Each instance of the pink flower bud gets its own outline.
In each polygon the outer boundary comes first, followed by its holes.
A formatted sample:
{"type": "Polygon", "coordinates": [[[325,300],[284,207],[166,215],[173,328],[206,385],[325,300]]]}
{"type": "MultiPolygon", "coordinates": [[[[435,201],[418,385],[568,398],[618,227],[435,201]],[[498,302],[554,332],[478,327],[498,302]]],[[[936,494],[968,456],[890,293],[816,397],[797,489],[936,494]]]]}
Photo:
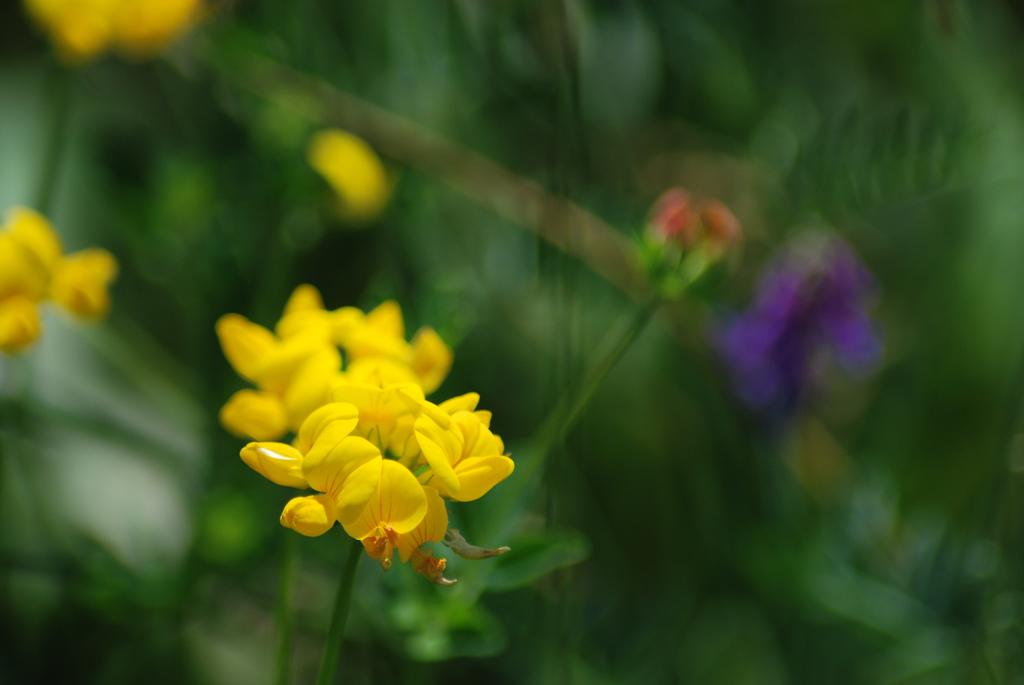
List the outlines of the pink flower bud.
{"type": "Polygon", "coordinates": [[[649,228],[653,236],[659,241],[677,243],[685,247],[691,246],[696,236],[696,217],[692,207],[689,193],[681,188],[671,188],[663,193],[656,202],[652,209],[649,222],[649,228]]]}

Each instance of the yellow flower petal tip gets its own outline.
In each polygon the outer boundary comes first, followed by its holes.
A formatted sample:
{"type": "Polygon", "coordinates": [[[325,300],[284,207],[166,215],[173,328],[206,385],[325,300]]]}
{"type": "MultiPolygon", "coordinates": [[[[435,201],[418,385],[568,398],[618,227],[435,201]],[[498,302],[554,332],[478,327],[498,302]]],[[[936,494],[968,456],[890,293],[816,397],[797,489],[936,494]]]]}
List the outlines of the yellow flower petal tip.
{"type": "Polygon", "coordinates": [[[325,495],[313,495],[293,498],[285,506],[280,517],[280,524],[310,538],[322,535],[331,529],[336,521],[334,507],[331,498],[325,495]]]}
{"type": "Polygon", "coordinates": [[[276,484],[288,487],[307,488],[308,484],[303,474],[303,465],[304,457],[299,451],[290,445],[273,442],[253,442],[245,446],[240,453],[242,460],[255,471],[276,484]]]}
{"type": "Polygon", "coordinates": [[[339,216],[357,222],[368,222],[380,215],[389,201],[393,185],[380,159],[367,143],[353,134],[337,129],[327,129],[314,134],[307,148],[307,159],[312,168],[324,178],[337,196],[339,216]]]}

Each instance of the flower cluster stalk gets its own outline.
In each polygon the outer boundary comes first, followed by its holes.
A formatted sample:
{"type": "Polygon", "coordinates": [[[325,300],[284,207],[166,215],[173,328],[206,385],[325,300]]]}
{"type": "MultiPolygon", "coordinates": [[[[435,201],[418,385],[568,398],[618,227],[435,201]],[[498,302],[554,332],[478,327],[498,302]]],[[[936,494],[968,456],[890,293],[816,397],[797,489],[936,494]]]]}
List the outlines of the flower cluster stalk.
{"type": "Polygon", "coordinates": [[[341,644],[350,604],[355,575],[359,560],[363,555],[363,547],[359,541],[352,541],[348,557],[343,571],[341,575],[329,627],[315,685],[328,685],[332,683],[338,663],[341,644]]]}

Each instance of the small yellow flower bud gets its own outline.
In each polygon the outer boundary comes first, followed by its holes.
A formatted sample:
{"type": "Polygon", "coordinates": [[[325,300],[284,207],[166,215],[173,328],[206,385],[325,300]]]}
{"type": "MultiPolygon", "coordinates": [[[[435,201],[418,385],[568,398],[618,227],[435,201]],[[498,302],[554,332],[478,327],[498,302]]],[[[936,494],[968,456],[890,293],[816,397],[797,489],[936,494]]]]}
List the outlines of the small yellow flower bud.
{"type": "Polygon", "coordinates": [[[37,306],[30,298],[20,295],[15,295],[0,301],[0,351],[10,353],[21,351],[35,342],[39,336],[42,329],[37,306]]]}
{"type": "Polygon", "coordinates": [[[235,435],[256,440],[273,440],[283,435],[287,429],[287,416],[284,404],[277,396],[269,393],[245,389],[235,393],[222,408],[219,417],[222,425],[235,435]]]}
{"type": "Polygon", "coordinates": [[[336,519],[334,505],[330,498],[324,494],[292,498],[286,505],[280,517],[281,525],[296,531],[305,536],[314,537],[322,535],[331,529],[336,519]]]}
{"type": "Polygon", "coordinates": [[[309,486],[302,472],[303,455],[295,448],[284,443],[268,442],[252,442],[245,446],[240,453],[242,460],[251,468],[276,484],[288,487],[305,488],[309,486]]]}
{"type": "Polygon", "coordinates": [[[358,221],[370,221],[382,212],[390,197],[392,184],[382,163],[373,150],[366,142],[350,133],[334,129],[318,132],[310,142],[307,153],[309,163],[330,185],[338,197],[341,217],[358,221]]]}
{"type": "Polygon", "coordinates": [[[110,283],[117,275],[118,267],[115,258],[106,250],[95,248],[75,253],[62,260],[56,267],[51,285],[51,295],[54,301],[74,315],[86,319],[96,319],[105,316],[109,309],[110,303],[108,289],[110,283]]]}

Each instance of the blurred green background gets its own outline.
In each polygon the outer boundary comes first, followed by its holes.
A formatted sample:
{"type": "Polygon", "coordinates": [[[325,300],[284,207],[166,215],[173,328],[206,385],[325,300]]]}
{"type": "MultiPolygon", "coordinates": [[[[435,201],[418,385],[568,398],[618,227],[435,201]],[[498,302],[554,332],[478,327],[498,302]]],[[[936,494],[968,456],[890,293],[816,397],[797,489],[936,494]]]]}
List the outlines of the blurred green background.
{"type": "MultiPolygon", "coordinates": [[[[410,329],[433,324],[455,350],[455,366],[438,397],[478,390],[520,469],[494,496],[455,513],[459,528],[514,552],[490,562],[452,561],[453,589],[431,586],[400,564],[385,575],[371,562],[361,565],[340,668],[345,683],[1024,683],[1022,477],[1024,473],[1024,86],[1024,9],[1018,2],[660,0],[283,2],[246,0],[225,4],[159,60],[135,63],[109,57],[72,72],[69,133],[50,215],[69,250],[100,244],[122,263],[108,321],[85,328],[51,312],[41,344],[22,357],[0,359],[3,445],[0,552],[0,681],[12,683],[270,683],[274,673],[274,611],[283,545],[296,545],[294,682],[312,681],[346,544],[341,533],[306,540],[280,528],[276,519],[288,494],[251,473],[236,457],[240,443],[217,424],[217,409],[241,384],[221,355],[212,325],[223,312],[239,312],[270,326],[295,284],[313,282],[331,307],[400,300],[410,329]],[[708,333],[724,313],[747,306],[760,270],[788,237],[808,227],[833,229],[853,245],[878,280],[876,318],[885,342],[884,360],[868,380],[836,379],[830,393],[784,426],[768,426],[736,400],[708,333]],[[501,205],[508,187],[465,173],[475,153],[499,163],[516,183],[533,181],[635,236],[657,194],[673,184],[725,200],[744,224],[744,248],[717,277],[655,319],[604,383],[580,423],[525,486],[538,427],[637,308],[633,299],[501,205]],[[398,181],[382,217],[355,228],[335,217],[328,188],[304,159],[307,137],[327,124],[354,130],[378,149],[398,181]],[[391,115],[411,126],[404,138],[389,138],[391,115]],[[352,110],[337,92],[381,108],[352,110]]],[[[0,8],[0,207],[31,203],[47,136],[48,85],[61,76],[49,46],[13,1],[0,8]]]]}

